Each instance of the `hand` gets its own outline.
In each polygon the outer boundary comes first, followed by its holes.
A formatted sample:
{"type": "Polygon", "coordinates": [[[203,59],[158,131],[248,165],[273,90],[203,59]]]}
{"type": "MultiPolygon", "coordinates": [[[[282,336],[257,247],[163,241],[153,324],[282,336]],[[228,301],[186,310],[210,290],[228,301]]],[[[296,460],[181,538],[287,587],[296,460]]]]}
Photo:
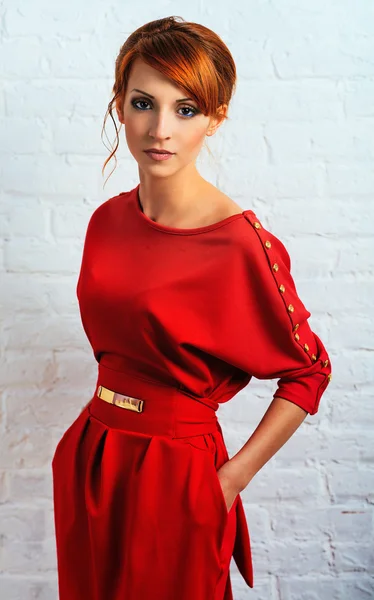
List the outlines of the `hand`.
{"type": "Polygon", "coordinates": [[[244,488],[240,485],[241,477],[241,473],[238,473],[236,463],[232,462],[232,460],[229,460],[221,466],[217,473],[225,499],[228,511],[230,511],[232,507],[236,497],[244,488]]]}

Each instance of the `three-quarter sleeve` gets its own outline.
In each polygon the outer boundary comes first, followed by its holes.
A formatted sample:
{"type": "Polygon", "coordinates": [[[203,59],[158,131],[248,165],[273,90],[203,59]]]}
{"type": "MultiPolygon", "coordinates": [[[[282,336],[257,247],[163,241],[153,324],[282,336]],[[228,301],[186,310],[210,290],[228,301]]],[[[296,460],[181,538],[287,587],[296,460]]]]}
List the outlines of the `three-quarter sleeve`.
{"type": "Polygon", "coordinates": [[[259,379],[278,379],[277,386],[274,397],[278,396],[298,405],[311,414],[316,414],[321,397],[332,377],[330,358],[320,338],[312,330],[308,322],[311,315],[299,297],[291,272],[291,263],[289,254],[284,245],[276,236],[264,228],[253,211],[244,211],[249,227],[246,247],[244,296],[237,298],[234,304],[243,303],[250,322],[245,330],[250,333],[246,348],[242,348],[247,369],[250,374],[259,379]]]}

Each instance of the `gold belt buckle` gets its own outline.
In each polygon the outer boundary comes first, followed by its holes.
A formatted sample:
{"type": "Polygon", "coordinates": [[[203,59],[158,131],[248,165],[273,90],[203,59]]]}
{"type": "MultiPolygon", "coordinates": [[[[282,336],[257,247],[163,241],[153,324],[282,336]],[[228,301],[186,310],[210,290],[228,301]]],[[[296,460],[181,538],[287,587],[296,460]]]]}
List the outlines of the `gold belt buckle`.
{"type": "Polygon", "coordinates": [[[102,399],[107,402],[126,409],[137,412],[143,412],[143,407],[144,401],[140,399],[120,394],[113,391],[103,386],[99,386],[97,391],[97,395],[102,399]]]}

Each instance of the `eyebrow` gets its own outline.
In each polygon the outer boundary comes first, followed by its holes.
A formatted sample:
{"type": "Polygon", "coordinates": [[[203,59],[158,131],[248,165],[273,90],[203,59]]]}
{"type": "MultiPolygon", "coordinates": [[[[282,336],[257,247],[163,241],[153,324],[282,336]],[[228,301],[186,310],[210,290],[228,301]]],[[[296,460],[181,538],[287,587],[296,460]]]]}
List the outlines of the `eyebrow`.
{"type": "MultiPolygon", "coordinates": [[[[139,89],[135,88],[134,89],[130,91],[136,91],[145,95],[151,98],[151,99],[155,99],[155,97],[148,93],[139,89]]],[[[192,98],[183,98],[175,101],[177,102],[177,103],[186,101],[190,100],[194,101],[193,100],[192,98]]]]}

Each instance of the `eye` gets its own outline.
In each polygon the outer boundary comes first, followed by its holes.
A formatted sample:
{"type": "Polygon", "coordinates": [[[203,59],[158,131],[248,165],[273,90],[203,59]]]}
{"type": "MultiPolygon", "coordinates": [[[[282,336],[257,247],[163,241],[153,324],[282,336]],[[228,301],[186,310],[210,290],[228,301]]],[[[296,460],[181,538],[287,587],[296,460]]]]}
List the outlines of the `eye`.
{"type": "MultiPolygon", "coordinates": [[[[186,115],[187,114],[181,115],[188,118],[194,117],[193,116],[200,112],[199,110],[193,107],[188,105],[184,105],[179,108],[179,110],[187,110],[192,111],[192,114],[186,115]]],[[[150,107],[150,102],[148,102],[148,100],[143,99],[139,99],[137,100],[133,100],[131,103],[133,107],[137,110],[143,111],[148,109],[146,109],[140,108],[140,107],[136,105],[140,103],[144,104],[148,104],[150,107]]]]}

